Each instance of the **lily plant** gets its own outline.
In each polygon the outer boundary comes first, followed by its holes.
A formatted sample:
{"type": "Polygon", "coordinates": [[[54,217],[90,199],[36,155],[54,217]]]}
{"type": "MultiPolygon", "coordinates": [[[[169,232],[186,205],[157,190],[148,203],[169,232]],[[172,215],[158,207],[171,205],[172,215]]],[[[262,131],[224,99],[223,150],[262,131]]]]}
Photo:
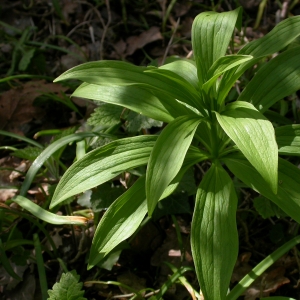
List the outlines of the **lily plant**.
{"type": "MultiPolygon", "coordinates": [[[[62,177],[54,193],[50,208],[62,204],[66,199],[109,181],[123,172],[145,165],[147,171],[109,207],[97,226],[90,252],[88,268],[92,268],[100,262],[118,245],[136,231],[147,214],[150,218],[158,202],[168,196],[175,190],[186,171],[194,165],[207,161],[210,167],[202,178],[196,193],[191,232],[191,244],[196,273],[205,300],[235,299],[243,292],[253,276],[228,293],[231,276],[238,254],[238,236],[236,218],[238,199],[233,178],[237,178],[250,188],[272,201],[294,220],[300,223],[300,170],[283,156],[300,155],[300,125],[288,125],[274,128],[273,124],[265,115],[276,102],[300,89],[300,47],[293,42],[300,33],[300,16],[292,17],[281,22],[268,34],[243,46],[236,54],[227,55],[228,47],[236,28],[241,31],[241,8],[232,11],[220,13],[206,12],[199,14],[193,22],[192,35],[193,59],[180,59],[159,67],[143,67],[120,61],[100,61],[84,63],[63,73],[55,81],[77,79],[83,82],[72,95],[118,105],[167,124],[159,135],[143,135],[120,139],[86,153],[69,168],[62,177]],[[234,85],[244,72],[263,60],[264,64],[257,71],[235,100],[229,100],[228,95],[234,85]]],[[[299,243],[299,239],[291,245],[299,243]]]]}

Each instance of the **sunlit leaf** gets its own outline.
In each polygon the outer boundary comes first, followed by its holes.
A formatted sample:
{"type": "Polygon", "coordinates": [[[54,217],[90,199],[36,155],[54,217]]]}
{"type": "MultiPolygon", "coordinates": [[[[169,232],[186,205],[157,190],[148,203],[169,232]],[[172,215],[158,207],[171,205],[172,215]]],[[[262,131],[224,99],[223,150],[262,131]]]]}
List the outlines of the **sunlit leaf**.
{"type": "Polygon", "coordinates": [[[191,240],[192,251],[197,275],[203,295],[206,300],[225,299],[230,281],[232,272],[238,255],[238,237],[236,223],[237,198],[232,180],[225,170],[219,165],[213,165],[205,175],[201,182],[197,192],[196,201],[192,223],[191,240]]]}
{"type": "Polygon", "coordinates": [[[110,143],[100,148],[94,150],[88,153],[81,159],[77,161],[65,172],[56,189],[51,202],[50,207],[54,207],[66,199],[72,196],[97,186],[113,178],[126,170],[147,164],[152,148],[158,136],[148,136],[139,136],[131,138],[121,139],[110,143]]]}
{"type": "Polygon", "coordinates": [[[253,78],[247,85],[237,100],[250,102],[262,112],[263,112],[279,100],[287,96],[300,89],[300,47],[295,47],[280,54],[266,64],[257,72],[253,78]]]}
{"type": "Polygon", "coordinates": [[[240,25],[240,10],[239,8],[233,11],[225,12],[220,14],[215,12],[204,12],[198,15],[195,19],[192,26],[192,42],[194,58],[196,62],[200,87],[208,80],[208,71],[215,61],[226,54],[227,48],[232,36],[232,33],[237,23],[238,28],[240,25]]]}
{"type": "Polygon", "coordinates": [[[275,26],[270,32],[260,39],[256,39],[249,43],[244,46],[238,53],[242,55],[252,55],[254,59],[226,72],[223,77],[220,84],[219,89],[218,102],[222,103],[235,82],[245,71],[256,63],[262,58],[273,54],[283,49],[293,41],[296,37],[300,35],[300,16],[294,16],[296,17],[291,17],[284,20],[275,26]]]}
{"type": "Polygon", "coordinates": [[[238,101],[228,105],[224,111],[220,114],[216,113],[218,121],[221,126],[226,133],[234,142],[249,161],[258,171],[262,176],[274,192],[276,193],[277,189],[277,177],[278,155],[278,150],[273,127],[271,123],[259,112],[255,108],[252,104],[245,102],[238,101]]]}

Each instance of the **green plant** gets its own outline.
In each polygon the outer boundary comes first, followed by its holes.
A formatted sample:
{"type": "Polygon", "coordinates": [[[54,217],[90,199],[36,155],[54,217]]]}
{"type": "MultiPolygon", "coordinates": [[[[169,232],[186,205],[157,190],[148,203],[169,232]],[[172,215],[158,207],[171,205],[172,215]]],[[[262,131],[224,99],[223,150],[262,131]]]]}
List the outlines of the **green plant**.
{"type": "MultiPolygon", "coordinates": [[[[125,62],[105,61],[86,63],[71,69],[55,80],[78,79],[84,82],[72,95],[122,106],[151,118],[168,123],[159,135],[144,135],[117,140],[87,153],[68,169],[59,182],[50,205],[53,208],[72,196],[97,186],[128,170],[147,165],[147,171],[123,194],[110,206],[97,227],[90,252],[88,269],[94,267],[119,244],[135,232],[147,213],[151,216],[158,202],[169,195],[175,190],[186,171],[192,166],[207,160],[210,166],[198,187],[192,224],[191,243],[197,276],[205,299],[236,299],[253,280],[242,280],[241,288],[234,289],[227,295],[231,274],[237,257],[238,241],[236,222],[237,197],[231,173],[248,186],[273,202],[296,221],[300,223],[300,186],[298,181],[300,169],[277,155],[299,155],[299,125],[289,125],[276,128],[264,115],[273,104],[299,89],[300,46],[287,47],[300,33],[300,17],[293,17],[280,23],[267,35],[246,45],[236,55],[225,55],[235,27],[241,28],[241,9],[224,13],[206,12],[197,16],[192,26],[192,41],[194,60],[178,60],[160,67],[137,67],[125,62]],[[234,102],[229,102],[227,96],[237,79],[247,70],[263,59],[283,51],[261,67],[234,102]]],[[[262,270],[269,266],[270,260],[264,260],[262,270]]],[[[283,249],[289,250],[289,245],[283,249]]]]}
{"type": "Polygon", "coordinates": [[[54,284],[52,290],[48,290],[49,297],[48,300],[69,300],[73,299],[80,300],[85,300],[87,299],[83,297],[84,291],[81,290],[84,283],[78,282],[80,277],[76,272],[74,269],[73,271],[62,274],[61,278],[59,283],[54,284]]]}

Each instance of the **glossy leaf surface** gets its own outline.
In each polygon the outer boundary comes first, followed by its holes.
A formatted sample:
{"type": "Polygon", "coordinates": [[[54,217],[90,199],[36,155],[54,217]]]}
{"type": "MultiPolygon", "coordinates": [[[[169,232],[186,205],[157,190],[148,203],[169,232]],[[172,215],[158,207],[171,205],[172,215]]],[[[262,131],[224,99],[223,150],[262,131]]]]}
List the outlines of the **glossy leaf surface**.
{"type": "Polygon", "coordinates": [[[225,170],[219,165],[213,165],[203,178],[198,189],[192,224],[191,239],[192,252],[197,275],[200,285],[201,290],[206,300],[225,299],[230,281],[231,275],[237,258],[238,250],[238,237],[236,225],[236,220],[237,198],[232,180],[225,170]]]}
{"type": "Polygon", "coordinates": [[[277,56],[262,67],[248,84],[237,100],[250,102],[262,112],[263,112],[279,100],[291,94],[300,89],[300,47],[297,47],[290,49],[277,56]]]}
{"type": "Polygon", "coordinates": [[[263,37],[259,39],[253,41],[245,45],[238,53],[242,55],[252,55],[254,59],[226,72],[223,77],[220,84],[219,91],[218,102],[222,103],[235,82],[245,71],[256,63],[262,58],[270,55],[279,51],[284,48],[292,42],[296,37],[300,35],[300,16],[295,16],[282,21],[277,25],[267,34],[263,37]]]}
{"type": "Polygon", "coordinates": [[[158,136],[138,136],[136,137],[123,139],[112,142],[104,146],[87,153],[83,158],[77,161],[65,172],[58,185],[53,196],[50,207],[54,207],[66,199],[70,197],[99,185],[113,178],[124,171],[138,166],[147,164],[151,151],[158,136]]]}
{"type": "Polygon", "coordinates": [[[141,176],[136,183],[116,200],[114,202],[108,209],[98,224],[92,243],[89,259],[89,264],[88,268],[91,268],[101,261],[105,256],[107,254],[120,243],[132,235],[139,226],[146,214],[147,210],[147,205],[145,191],[145,178],[141,176]]]}
{"type": "Polygon", "coordinates": [[[226,133],[234,142],[249,161],[258,171],[276,194],[277,189],[277,177],[278,155],[278,151],[273,125],[259,112],[255,108],[252,104],[245,102],[238,101],[228,105],[224,111],[220,114],[216,113],[218,121],[221,126],[226,133]]]}
{"type": "Polygon", "coordinates": [[[148,206],[148,213],[151,215],[159,199],[168,185],[180,170],[186,154],[194,136],[195,131],[198,125],[201,121],[201,118],[193,118],[189,116],[184,116],[176,119],[167,125],[159,136],[151,153],[146,174],[146,191],[148,206]]]}
{"type": "Polygon", "coordinates": [[[225,55],[229,43],[240,13],[240,9],[236,9],[236,10],[224,13],[208,12],[204,12],[198,15],[194,20],[192,27],[192,42],[194,57],[197,67],[200,88],[208,79],[208,71],[216,60],[225,55]]]}

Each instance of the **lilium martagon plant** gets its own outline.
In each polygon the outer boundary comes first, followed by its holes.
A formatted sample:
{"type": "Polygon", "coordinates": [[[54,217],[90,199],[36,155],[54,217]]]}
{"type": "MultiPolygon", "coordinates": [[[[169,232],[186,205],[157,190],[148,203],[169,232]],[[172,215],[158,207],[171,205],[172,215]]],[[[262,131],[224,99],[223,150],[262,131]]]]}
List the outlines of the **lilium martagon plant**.
{"type": "MultiPolygon", "coordinates": [[[[211,165],[198,186],[191,229],[191,246],[197,277],[205,300],[236,299],[258,275],[271,264],[265,260],[235,287],[229,292],[229,284],[238,253],[238,236],[236,223],[237,197],[233,181],[228,171],[252,189],[272,201],[294,220],[300,223],[300,170],[294,165],[278,155],[299,155],[300,125],[289,125],[275,128],[265,115],[273,104],[300,89],[300,47],[295,44],[290,45],[300,33],[300,16],[291,17],[281,22],[270,32],[263,37],[247,44],[235,55],[225,55],[235,28],[241,30],[241,9],[221,13],[207,12],[199,14],[193,22],[192,31],[193,60],[180,59],[159,67],[143,67],[120,61],[100,61],[84,63],[63,73],[55,81],[74,79],[84,81],[72,95],[118,105],[168,124],[159,135],[142,135],[117,140],[89,152],[71,166],[62,177],[55,191],[50,205],[51,209],[60,204],[67,198],[95,187],[123,172],[147,164],[147,172],[110,206],[97,226],[90,253],[88,268],[92,268],[107,256],[116,246],[129,237],[136,231],[147,213],[151,216],[158,202],[173,192],[184,174],[191,166],[207,160],[211,165]],[[235,101],[228,103],[227,96],[238,78],[247,70],[263,59],[272,57],[255,74],[235,101]]],[[[284,252],[300,241],[298,237],[285,247],[284,252]]]]}

